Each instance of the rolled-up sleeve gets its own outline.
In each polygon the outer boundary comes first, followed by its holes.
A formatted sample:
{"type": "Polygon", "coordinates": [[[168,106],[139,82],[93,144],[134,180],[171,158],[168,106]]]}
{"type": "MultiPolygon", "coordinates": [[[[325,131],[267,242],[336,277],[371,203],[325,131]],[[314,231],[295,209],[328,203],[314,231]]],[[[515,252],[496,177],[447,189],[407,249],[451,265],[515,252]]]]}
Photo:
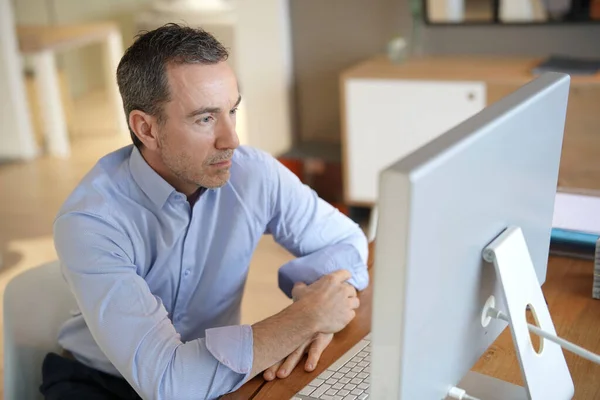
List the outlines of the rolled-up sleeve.
{"type": "Polygon", "coordinates": [[[342,269],[350,270],[352,277],[348,282],[361,291],[370,283],[367,269],[368,243],[365,234],[356,223],[319,197],[314,190],[301,182],[295,175],[279,162],[273,158],[273,175],[271,181],[271,197],[272,201],[267,232],[272,234],[276,241],[297,257],[279,268],[279,287],[290,299],[293,285],[298,282],[310,284],[327,274],[342,269]]]}
{"type": "Polygon", "coordinates": [[[142,398],[155,400],[180,399],[214,399],[240,387],[249,376],[252,365],[253,336],[251,326],[233,326],[211,329],[206,332],[207,337],[183,343],[176,331],[160,298],[152,294],[145,280],[136,273],[131,242],[120,230],[105,220],[96,216],[79,213],[70,213],[57,218],[54,227],[55,246],[62,266],[63,273],[73,292],[85,320],[95,341],[110,361],[142,398]]]}
{"type": "Polygon", "coordinates": [[[253,360],[253,334],[251,326],[247,325],[229,326],[210,329],[206,330],[206,344],[208,349],[215,358],[233,371],[242,374],[246,375],[251,372],[253,360]]]}

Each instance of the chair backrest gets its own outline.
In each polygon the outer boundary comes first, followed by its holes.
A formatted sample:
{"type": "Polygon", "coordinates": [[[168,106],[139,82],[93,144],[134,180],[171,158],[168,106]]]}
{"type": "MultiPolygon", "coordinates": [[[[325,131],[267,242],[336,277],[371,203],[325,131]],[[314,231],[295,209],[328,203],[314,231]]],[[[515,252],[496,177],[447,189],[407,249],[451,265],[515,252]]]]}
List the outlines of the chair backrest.
{"type": "Polygon", "coordinates": [[[43,398],[39,391],[41,380],[41,368],[44,357],[50,351],[60,352],[57,342],[58,329],[70,316],[72,310],[76,309],[77,304],[61,274],[59,262],[52,262],[27,271],[14,277],[7,285],[4,295],[4,400],[30,400],[43,398]]]}

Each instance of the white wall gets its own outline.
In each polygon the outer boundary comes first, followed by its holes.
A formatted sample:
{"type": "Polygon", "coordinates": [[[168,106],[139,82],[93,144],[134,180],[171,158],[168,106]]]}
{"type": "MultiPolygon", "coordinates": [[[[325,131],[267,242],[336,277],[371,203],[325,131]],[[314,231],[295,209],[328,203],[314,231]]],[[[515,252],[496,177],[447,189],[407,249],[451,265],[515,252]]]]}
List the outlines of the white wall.
{"type": "Polygon", "coordinates": [[[292,97],[293,79],[290,22],[288,0],[239,0],[237,4],[238,21],[236,29],[236,61],[241,91],[245,104],[245,121],[247,140],[250,145],[260,148],[274,155],[278,155],[288,150],[292,143],[292,97]]]}
{"type": "Polygon", "coordinates": [[[427,7],[428,17],[431,21],[440,22],[462,22],[465,17],[465,0],[428,0],[427,7]]]}
{"type": "Polygon", "coordinates": [[[35,156],[37,150],[33,135],[22,72],[22,62],[18,50],[16,35],[14,29],[14,23],[12,7],[10,0],[0,0],[0,159],[29,159],[35,156]]]}

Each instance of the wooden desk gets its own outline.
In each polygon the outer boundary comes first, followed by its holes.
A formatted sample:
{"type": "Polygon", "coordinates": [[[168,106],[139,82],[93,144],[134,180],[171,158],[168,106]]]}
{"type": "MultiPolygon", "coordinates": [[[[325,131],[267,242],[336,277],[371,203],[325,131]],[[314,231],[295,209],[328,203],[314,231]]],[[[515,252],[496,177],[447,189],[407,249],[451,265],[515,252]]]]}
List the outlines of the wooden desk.
{"type": "Polygon", "coordinates": [[[123,54],[121,34],[117,24],[110,22],[101,22],[77,25],[49,26],[41,26],[19,25],[16,29],[20,53],[31,56],[36,81],[38,98],[46,142],[49,153],[56,156],[67,157],[70,153],[70,147],[59,87],[55,56],[57,52],[64,51],[95,43],[101,43],[103,47],[104,63],[106,79],[106,87],[113,106],[114,115],[118,123],[118,129],[124,134],[128,134],[128,129],[123,110],[122,102],[116,80],[116,69],[123,54]]]}
{"type": "MultiPolygon", "coordinates": [[[[551,257],[548,268],[547,279],[543,289],[558,335],[596,353],[600,353],[600,301],[592,299],[591,292],[593,277],[593,265],[591,261],[557,257],[551,257]]],[[[280,379],[270,382],[265,382],[260,375],[233,393],[222,398],[229,400],[280,400],[289,399],[361,339],[370,331],[372,285],[361,293],[361,306],[355,319],[342,331],[335,335],[334,339],[323,355],[317,369],[311,373],[305,373],[302,361],[287,379],[280,379]]],[[[472,370],[523,386],[519,367],[509,329],[506,329],[476,364],[472,370]]],[[[565,355],[575,386],[575,400],[600,399],[600,366],[565,351],[565,355]]],[[[368,266],[372,265],[371,258],[368,266]]]]}

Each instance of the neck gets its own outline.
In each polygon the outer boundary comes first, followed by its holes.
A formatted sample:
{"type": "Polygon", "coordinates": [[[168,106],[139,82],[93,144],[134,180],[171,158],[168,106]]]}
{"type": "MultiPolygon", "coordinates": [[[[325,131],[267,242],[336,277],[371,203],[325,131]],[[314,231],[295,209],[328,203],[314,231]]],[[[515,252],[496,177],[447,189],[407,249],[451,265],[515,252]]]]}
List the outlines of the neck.
{"type": "Polygon", "coordinates": [[[143,147],[140,152],[142,156],[147,163],[154,171],[179,192],[185,194],[188,198],[194,194],[199,188],[199,186],[188,182],[183,181],[170,171],[163,162],[161,158],[157,154],[148,151],[143,147]]]}

